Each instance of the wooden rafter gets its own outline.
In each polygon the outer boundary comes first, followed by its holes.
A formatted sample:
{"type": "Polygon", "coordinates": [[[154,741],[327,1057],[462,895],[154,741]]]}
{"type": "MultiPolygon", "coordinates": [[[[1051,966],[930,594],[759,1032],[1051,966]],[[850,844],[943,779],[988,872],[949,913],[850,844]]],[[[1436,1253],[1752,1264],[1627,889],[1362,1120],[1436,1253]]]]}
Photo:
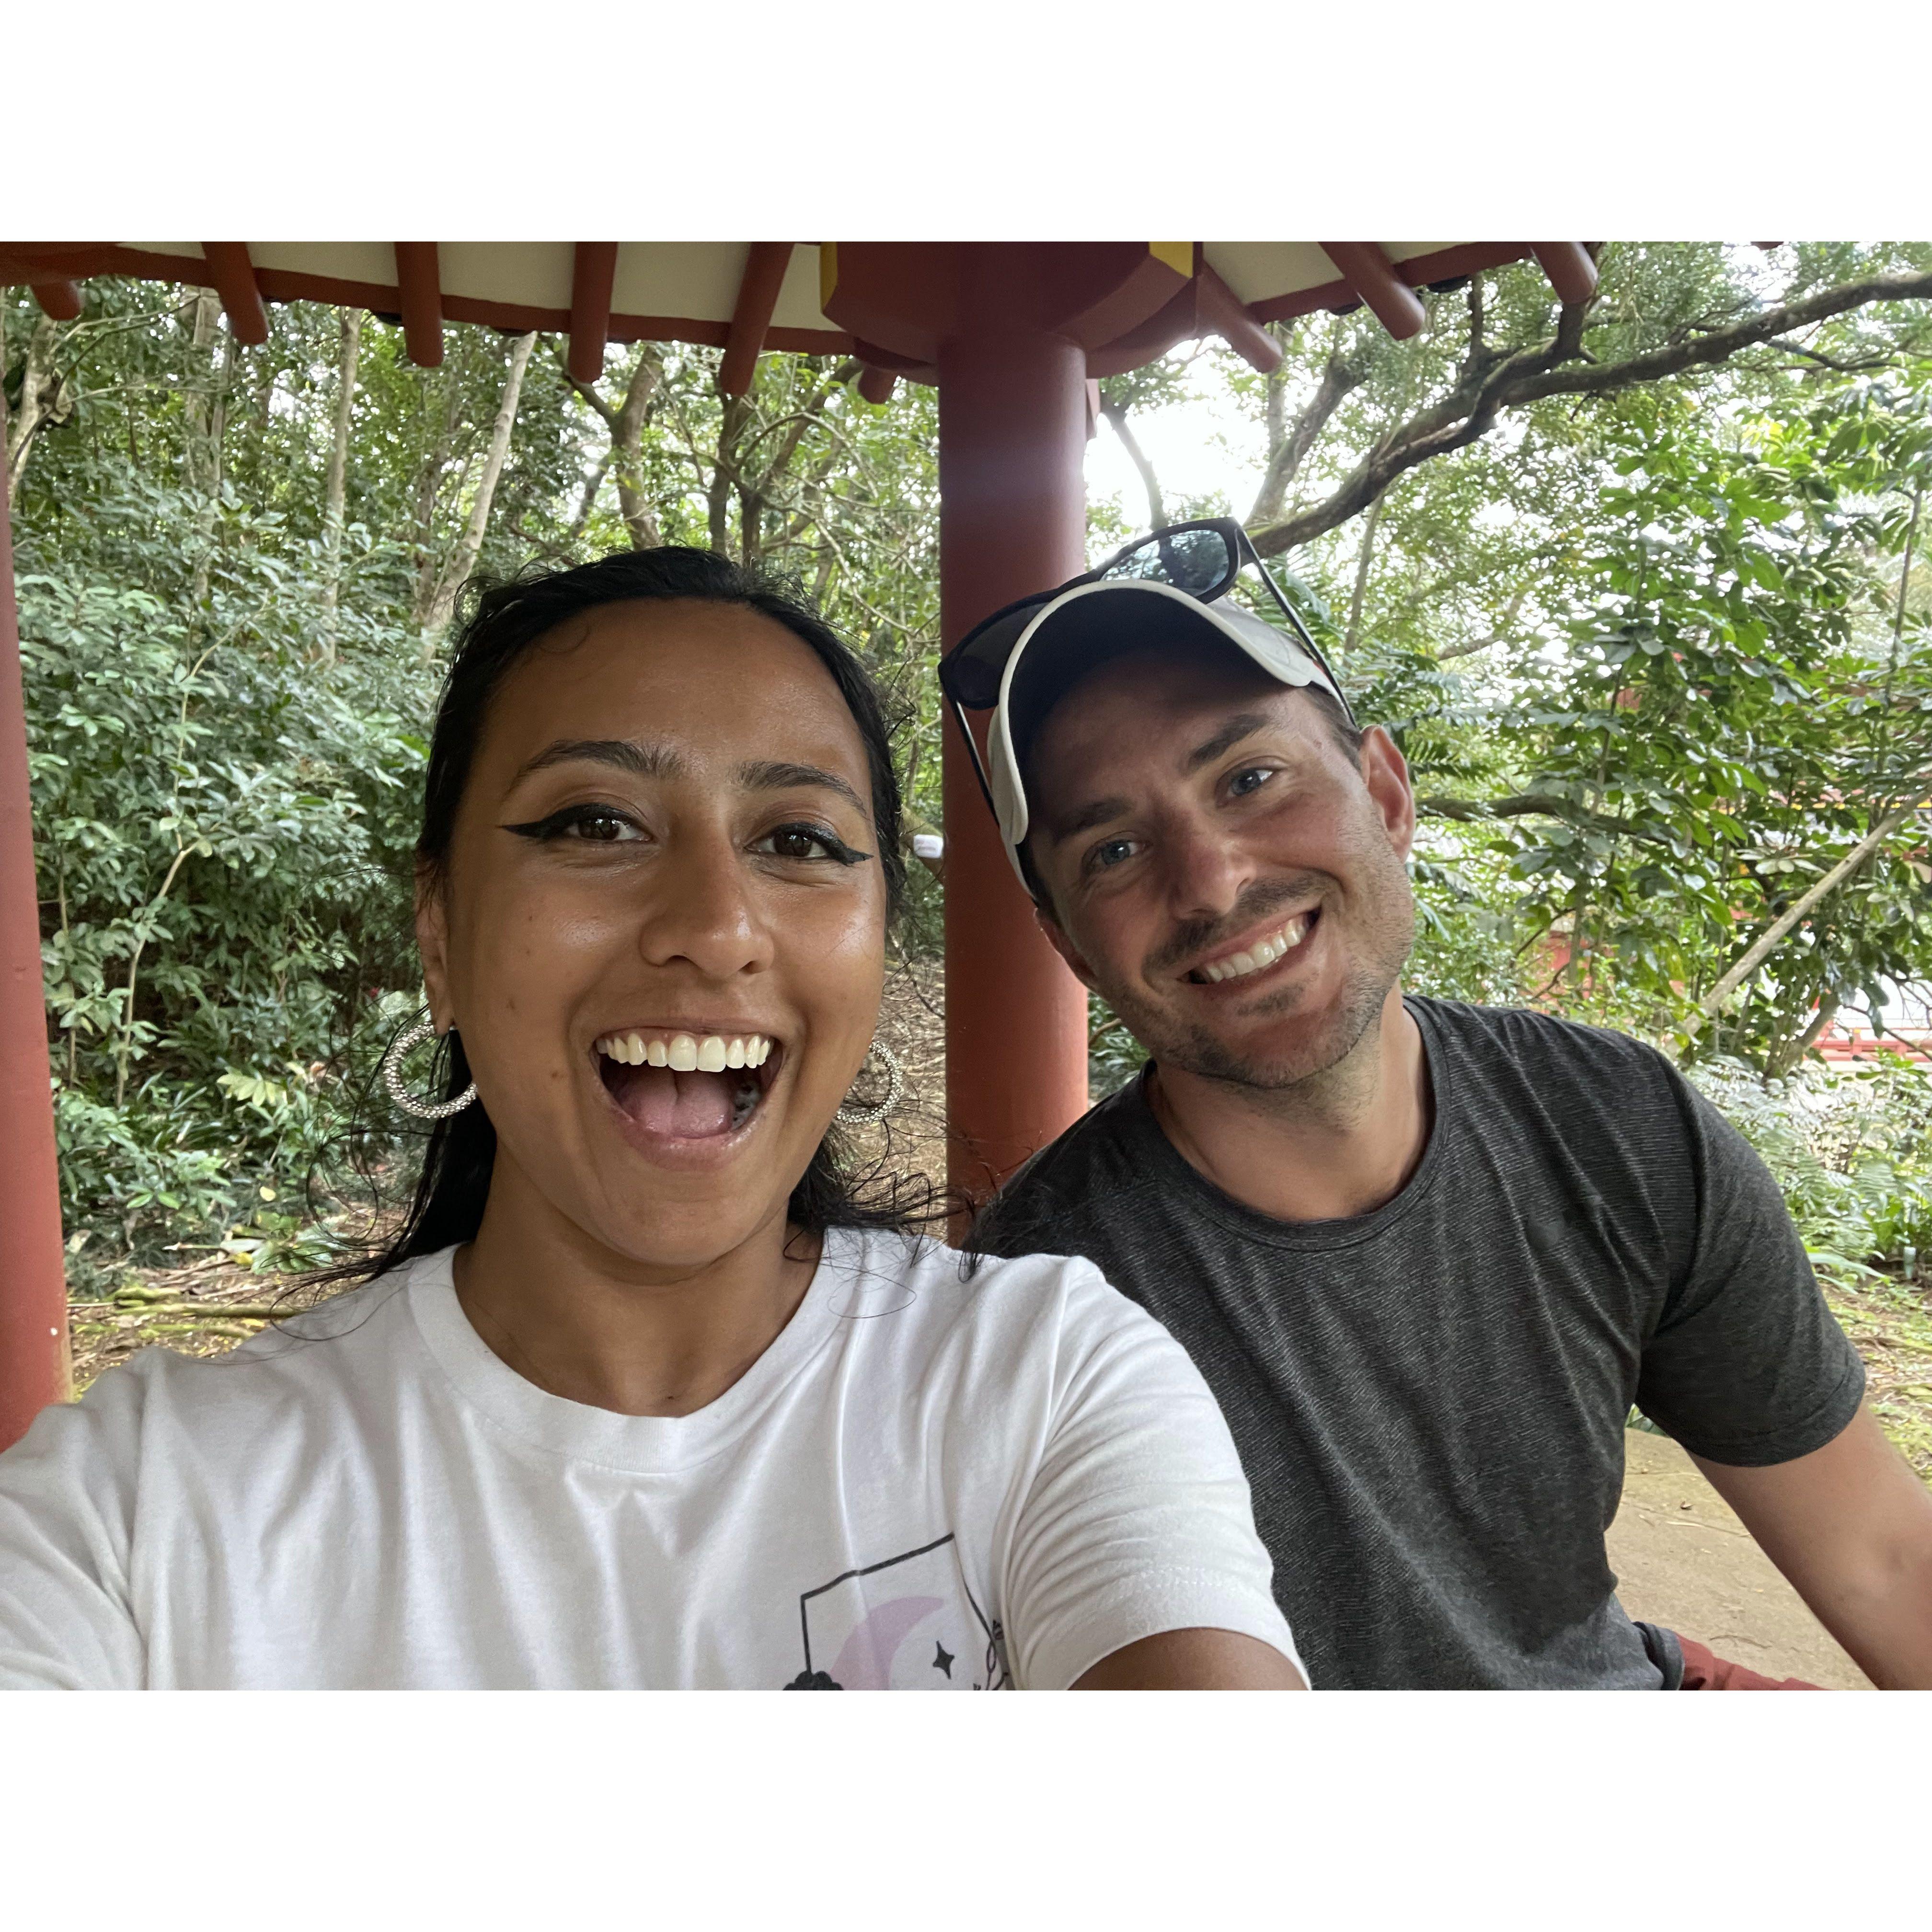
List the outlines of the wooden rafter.
{"type": "Polygon", "coordinates": [[[42,311],[52,320],[65,322],[77,320],[82,313],[83,299],[80,284],[68,279],[52,279],[31,284],[32,292],[42,311]]]}
{"type": "Polygon", "coordinates": [[[1561,301],[1570,306],[1586,302],[1594,296],[1599,280],[1595,262],[1582,244],[1574,242],[1532,243],[1532,250],[1561,301]]]}
{"type": "Polygon", "coordinates": [[[406,348],[410,360],[421,368],[440,367],[444,356],[443,310],[437,244],[435,242],[393,243],[398,280],[398,290],[406,348]]]}
{"type": "Polygon", "coordinates": [[[750,391],[758,355],[764,348],[795,244],[753,242],[750,245],[717,379],[719,393],[728,397],[742,396],[750,391]]]}
{"type": "Polygon", "coordinates": [[[242,242],[202,242],[203,256],[236,341],[251,346],[266,342],[269,335],[268,318],[247,244],[242,242]]]}
{"type": "Polygon", "coordinates": [[[1280,368],[1285,357],[1282,346],[1262,326],[1214,268],[1204,260],[1199,264],[1196,278],[1197,315],[1201,324],[1218,334],[1253,368],[1266,374],[1280,368]]]}
{"type": "Polygon", "coordinates": [[[1373,242],[1324,242],[1321,244],[1349,286],[1396,340],[1408,340],[1420,332],[1426,321],[1426,310],[1413,289],[1402,280],[1381,245],[1373,242]]]}
{"type": "Polygon", "coordinates": [[[570,376],[580,382],[592,386],[601,379],[609,335],[618,244],[613,242],[578,242],[574,248],[568,363],[570,376]]]}

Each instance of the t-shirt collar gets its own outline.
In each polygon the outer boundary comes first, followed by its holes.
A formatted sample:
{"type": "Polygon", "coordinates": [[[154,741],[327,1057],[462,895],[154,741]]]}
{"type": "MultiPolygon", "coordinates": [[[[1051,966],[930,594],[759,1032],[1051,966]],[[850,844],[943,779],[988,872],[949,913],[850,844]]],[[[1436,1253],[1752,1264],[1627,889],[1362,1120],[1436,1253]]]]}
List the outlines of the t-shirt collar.
{"type": "Polygon", "coordinates": [[[460,1398],[521,1441],[555,1456],[638,1474],[670,1473],[693,1467],[724,1450],[754,1422],[835,1330],[855,1276],[863,1276],[865,1238],[856,1231],[834,1228],[825,1234],[820,1260],[797,1310],[763,1354],[716,1401],[686,1416],[635,1418],[570,1400],[544,1390],[509,1367],[476,1332],[457,1298],[452,1273],[453,1246],[411,1263],[408,1286],[410,1310],[426,1348],[460,1398]]]}

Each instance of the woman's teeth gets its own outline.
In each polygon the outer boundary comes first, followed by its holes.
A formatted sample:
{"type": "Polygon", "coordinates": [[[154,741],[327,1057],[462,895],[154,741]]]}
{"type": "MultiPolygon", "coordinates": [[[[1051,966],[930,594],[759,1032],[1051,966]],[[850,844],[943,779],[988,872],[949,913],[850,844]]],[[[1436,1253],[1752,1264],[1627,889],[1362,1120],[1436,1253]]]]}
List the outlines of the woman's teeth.
{"type": "Polygon", "coordinates": [[[637,1032],[608,1034],[596,1040],[596,1051],[609,1059],[624,1064],[665,1067],[677,1072],[722,1072],[728,1069],[754,1068],[764,1064],[774,1044],[769,1037],[756,1035],[738,1036],[706,1036],[700,1037],[683,1033],[646,1039],[637,1032]]]}
{"type": "Polygon", "coordinates": [[[1245,976],[1263,970],[1285,956],[1304,939],[1312,919],[1311,911],[1298,916],[1247,950],[1198,968],[1192,976],[1212,983],[1245,976]]]}

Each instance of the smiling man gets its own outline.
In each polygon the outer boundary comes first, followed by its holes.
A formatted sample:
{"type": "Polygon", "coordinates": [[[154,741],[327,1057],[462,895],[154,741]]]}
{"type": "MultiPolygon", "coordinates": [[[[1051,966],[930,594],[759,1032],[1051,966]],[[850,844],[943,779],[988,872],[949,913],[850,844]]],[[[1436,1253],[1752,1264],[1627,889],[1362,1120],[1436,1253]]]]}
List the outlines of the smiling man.
{"type": "Polygon", "coordinates": [[[976,1242],[991,1252],[1068,1252],[1089,1258],[1186,1345],[1218,1397],[1239,1446],[1282,1598],[1317,1687],[1774,1688],[1671,1632],[1632,1623],[1618,1604],[1604,1540],[1621,1495],[1625,1414],[1634,1401],[1682,1442],[1833,1634],[1880,1684],[1932,1686],[1932,1501],[1870,1418],[1858,1358],[1826,1309],[1773,1180],[1736,1132],[1650,1047],[1542,1015],[1404,996],[1414,913],[1406,871],[1415,810],[1404,759],[1386,730],[1359,728],[1318,652],[1226,598],[1241,567],[1239,531],[1216,524],[1159,534],[1089,578],[988,620],[942,671],[955,700],[993,710],[988,794],[1046,932],[1078,976],[1108,1000],[1151,1055],[1145,1072],[1033,1160],[981,1218],[976,1242]]]}

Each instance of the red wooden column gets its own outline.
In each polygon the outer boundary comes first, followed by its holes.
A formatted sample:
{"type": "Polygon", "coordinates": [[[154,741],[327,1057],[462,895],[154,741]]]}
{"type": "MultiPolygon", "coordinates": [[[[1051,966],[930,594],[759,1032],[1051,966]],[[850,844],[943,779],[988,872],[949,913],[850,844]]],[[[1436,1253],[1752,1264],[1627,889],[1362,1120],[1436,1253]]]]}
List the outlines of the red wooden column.
{"type": "MultiPolygon", "coordinates": [[[[1084,566],[1085,353],[1076,343],[1029,320],[1041,310],[1027,250],[987,243],[960,247],[954,326],[939,350],[942,632],[948,647],[994,608],[1076,575],[1084,566]]],[[[1013,875],[953,722],[945,722],[944,790],[946,844],[946,1012],[950,1180],[976,1198],[1080,1116],[1088,1104],[1086,994],[1037,930],[1030,902],[1013,875]]]]}
{"type": "MultiPolygon", "coordinates": [[[[28,776],[25,712],[5,474],[0,470],[0,1449],[17,1440],[41,1408],[68,1394],[65,1282],[28,776]]],[[[4,404],[0,400],[0,443],[4,443],[4,404]]]]}

